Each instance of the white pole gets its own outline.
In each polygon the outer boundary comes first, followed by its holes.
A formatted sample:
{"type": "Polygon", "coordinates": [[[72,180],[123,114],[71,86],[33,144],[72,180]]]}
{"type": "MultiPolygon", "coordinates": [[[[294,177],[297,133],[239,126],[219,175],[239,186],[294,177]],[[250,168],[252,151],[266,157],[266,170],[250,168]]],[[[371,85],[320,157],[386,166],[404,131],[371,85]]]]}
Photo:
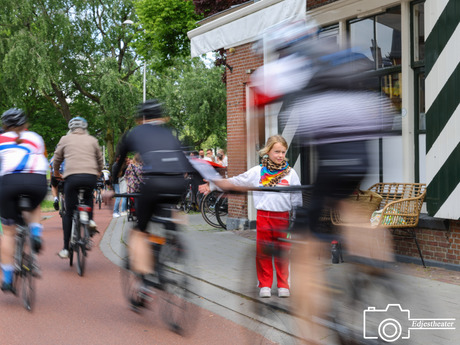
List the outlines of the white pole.
{"type": "Polygon", "coordinates": [[[145,104],[146,98],[146,61],[144,61],[144,69],[143,73],[144,71],[143,78],[143,101],[145,104]]]}

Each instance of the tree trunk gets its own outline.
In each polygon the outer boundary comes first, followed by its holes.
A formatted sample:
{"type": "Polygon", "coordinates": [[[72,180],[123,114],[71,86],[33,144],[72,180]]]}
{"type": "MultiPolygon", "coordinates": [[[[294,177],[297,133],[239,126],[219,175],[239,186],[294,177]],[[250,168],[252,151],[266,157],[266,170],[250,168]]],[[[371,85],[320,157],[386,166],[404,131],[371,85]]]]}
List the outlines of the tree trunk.
{"type": "Polygon", "coordinates": [[[115,156],[114,148],[114,144],[113,129],[109,126],[107,129],[105,137],[106,149],[107,147],[108,163],[110,167],[111,167],[114,161],[114,154],[115,156]]]}

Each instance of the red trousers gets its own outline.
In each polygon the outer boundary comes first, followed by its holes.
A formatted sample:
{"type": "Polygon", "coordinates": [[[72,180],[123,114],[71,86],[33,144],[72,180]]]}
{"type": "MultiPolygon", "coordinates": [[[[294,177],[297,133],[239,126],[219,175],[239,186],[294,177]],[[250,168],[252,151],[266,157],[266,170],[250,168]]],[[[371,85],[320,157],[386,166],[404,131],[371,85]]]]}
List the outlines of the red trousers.
{"type": "Polygon", "coordinates": [[[280,251],[289,250],[289,244],[285,242],[280,241],[279,238],[286,238],[287,233],[279,230],[284,230],[288,228],[289,224],[289,212],[276,212],[257,210],[257,241],[256,264],[258,280],[258,285],[260,288],[265,287],[271,287],[273,282],[273,261],[275,266],[278,288],[289,288],[289,260],[285,254],[280,251]],[[272,254],[274,249],[275,255],[272,254]]]}

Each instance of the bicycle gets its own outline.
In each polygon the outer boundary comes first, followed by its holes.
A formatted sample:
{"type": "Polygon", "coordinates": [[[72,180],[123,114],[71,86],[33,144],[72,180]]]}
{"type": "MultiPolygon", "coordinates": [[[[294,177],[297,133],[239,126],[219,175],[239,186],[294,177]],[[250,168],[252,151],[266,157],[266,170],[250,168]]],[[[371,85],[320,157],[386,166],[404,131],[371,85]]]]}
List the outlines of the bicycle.
{"type": "Polygon", "coordinates": [[[177,209],[182,209],[185,213],[189,213],[192,208],[193,202],[192,181],[191,177],[187,177],[187,183],[186,191],[183,195],[180,201],[176,206],[177,209]]]}
{"type": "Polygon", "coordinates": [[[164,216],[152,216],[151,221],[153,226],[149,226],[149,241],[153,258],[152,274],[140,274],[132,271],[128,252],[126,246],[122,261],[121,279],[123,293],[133,311],[139,312],[150,303],[156,301],[161,311],[163,319],[172,331],[181,335],[186,335],[192,330],[196,316],[196,311],[194,305],[187,301],[190,297],[191,293],[188,288],[189,282],[188,276],[190,259],[190,254],[183,238],[180,227],[172,217],[172,205],[168,205],[163,208],[164,216]]]}
{"type": "Polygon", "coordinates": [[[66,209],[65,205],[64,188],[64,180],[59,180],[58,185],[58,192],[59,210],[59,214],[62,219],[63,217],[66,209]]]}
{"type": "Polygon", "coordinates": [[[27,311],[32,311],[35,301],[35,287],[34,278],[39,277],[40,276],[36,258],[36,253],[32,250],[31,243],[31,238],[29,228],[24,219],[23,213],[32,210],[29,196],[21,195],[18,202],[18,208],[21,214],[22,222],[16,226],[15,246],[14,259],[14,272],[12,288],[14,294],[18,296],[18,288],[21,287],[23,305],[27,311]]]}
{"type": "Polygon", "coordinates": [[[218,222],[222,228],[227,229],[227,225],[228,207],[228,199],[227,194],[223,194],[218,197],[218,198],[215,209],[216,211],[216,218],[218,222]]]}
{"type": "Polygon", "coordinates": [[[213,191],[202,198],[200,206],[202,216],[207,223],[212,226],[217,228],[221,227],[226,228],[226,213],[228,210],[228,205],[226,209],[225,206],[229,204],[223,202],[222,200],[220,207],[217,206],[221,199],[227,199],[226,194],[222,192],[218,191],[213,191]],[[221,223],[217,218],[222,210],[222,214],[221,223]]]}
{"type": "Polygon", "coordinates": [[[187,176],[187,184],[186,191],[183,195],[180,201],[176,206],[177,209],[182,209],[185,213],[189,213],[192,209],[196,211],[200,211],[200,207],[202,195],[199,191],[193,192],[193,185],[194,181],[192,176],[187,176]]]}
{"type": "Polygon", "coordinates": [[[101,209],[102,201],[102,191],[104,188],[104,182],[100,180],[97,181],[96,191],[96,195],[95,200],[96,204],[98,204],[99,209],[101,209]]]}
{"type": "Polygon", "coordinates": [[[79,276],[83,276],[85,268],[85,260],[88,252],[91,248],[92,244],[89,228],[89,216],[91,211],[91,207],[84,204],[84,194],[87,189],[85,188],[79,188],[78,199],[78,203],[73,214],[72,227],[69,249],[70,266],[73,266],[73,256],[75,251],[77,258],[77,271],[79,276]]]}

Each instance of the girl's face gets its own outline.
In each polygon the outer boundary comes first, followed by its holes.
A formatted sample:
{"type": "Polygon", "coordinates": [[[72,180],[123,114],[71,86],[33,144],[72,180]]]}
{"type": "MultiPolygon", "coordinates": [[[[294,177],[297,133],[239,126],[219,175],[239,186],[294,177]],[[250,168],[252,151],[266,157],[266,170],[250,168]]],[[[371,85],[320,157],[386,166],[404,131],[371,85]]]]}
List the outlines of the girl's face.
{"type": "Polygon", "coordinates": [[[285,158],[287,149],[280,143],[275,143],[272,147],[268,154],[270,160],[277,164],[281,164],[285,158]]]}

